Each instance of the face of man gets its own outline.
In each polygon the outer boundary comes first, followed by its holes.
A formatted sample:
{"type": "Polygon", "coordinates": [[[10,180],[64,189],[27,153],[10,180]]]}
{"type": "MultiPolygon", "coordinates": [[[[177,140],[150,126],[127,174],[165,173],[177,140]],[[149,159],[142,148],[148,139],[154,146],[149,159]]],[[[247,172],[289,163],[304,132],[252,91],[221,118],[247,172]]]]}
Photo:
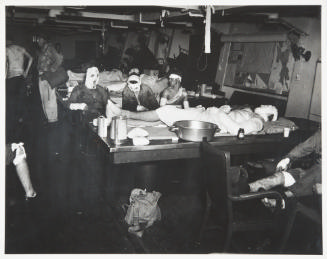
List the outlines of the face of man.
{"type": "Polygon", "coordinates": [[[85,84],[85,86],[89,89],[95,89],[97,84],[99,80],[99,72],[97,68],[96,67],[92,67],[87,69],[85,84]]]}
{"type": "Polygon", "coordinates": [[[174,87],[175,89],[175,87],[179,88],[181,84],[181,78],[180,76],[175,74],[171,74],[169,77],[169,85],[170,87],[174,87]]]}
{"type": "Polygon", "coordinates": [[[38,36],[36,41],[38,45],[38,46],[42,48],[43,47],[45,43],[45,39],[44,38],[39,36],[39,38],[38,36]]]}
{"type": "Polygon", "coordinates": [[[137,75],[133,75],[129,77],[127,84],[131,91],[135,92],[139,92],[140,90],[141,83],[140,79],[137,75]]]}

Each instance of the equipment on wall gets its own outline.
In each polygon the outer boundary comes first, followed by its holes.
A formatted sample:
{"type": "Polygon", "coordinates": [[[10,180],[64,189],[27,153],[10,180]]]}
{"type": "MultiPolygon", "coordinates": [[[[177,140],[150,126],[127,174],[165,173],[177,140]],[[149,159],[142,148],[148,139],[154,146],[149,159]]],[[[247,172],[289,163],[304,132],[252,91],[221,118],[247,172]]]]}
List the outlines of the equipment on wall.
{"type": "Polygon", "coordinates": [[[302,47],[297,45],[298,44],[291,44],[291,48],[294,59],[296,61],[300,60],[301,57],[303,57],[306,62],[310,60],[311,56],[311,51],[305,51],[305,48],[302,47]]]}

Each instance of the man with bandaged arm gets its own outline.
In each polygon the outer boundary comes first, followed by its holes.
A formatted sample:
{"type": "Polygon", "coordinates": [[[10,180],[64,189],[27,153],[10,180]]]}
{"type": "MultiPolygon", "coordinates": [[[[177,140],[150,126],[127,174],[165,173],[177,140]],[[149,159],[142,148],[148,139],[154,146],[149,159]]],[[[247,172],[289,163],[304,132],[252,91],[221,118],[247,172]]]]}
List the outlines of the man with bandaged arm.
{"type": "MultiPolygon", "coordinates": [[[[305,141],[294,148],[277,164],[276,173],[271,176],[261,179],[249,184],[250,191],[255,192],[261,189],[268,190],[277,186],[282,186],[286,188],[285,195],[288,197],[294,197],[308,196],[314,193],[321,194],[321,152],[322,148],[321,143],[321,132],[320,128],[317,132],[305,141]],[[305,170],[300,168],[290,169],[291,163],[313,153],[315,162],[310,168],[305,170]]],[[[266,202],[268,206],[274,206],[275,202],[272,200],[267,200],[266,202]]]]}

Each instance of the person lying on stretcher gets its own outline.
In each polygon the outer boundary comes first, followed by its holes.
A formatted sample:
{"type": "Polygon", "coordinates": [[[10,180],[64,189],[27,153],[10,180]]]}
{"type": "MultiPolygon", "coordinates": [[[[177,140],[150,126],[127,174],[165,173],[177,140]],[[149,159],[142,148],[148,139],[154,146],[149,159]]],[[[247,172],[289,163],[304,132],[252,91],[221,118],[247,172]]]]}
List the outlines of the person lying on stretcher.
{"type": "Polygon", "coordinates": [[[185,120],[194,120],[208,122],[216,124],[220,129],[222,133],[229,133],[236,136],[240,128],[243,128],[245,134],[249,134],[256,133],[262,130],[264,122],[268,120],[271,115],[274,122],[278,116],[278,112],[275,106],[269,105],[263,105],[257,108],[253,111],[249,108],[247,108],[232,110],[230,106],[226,105],[219,107],[221,108],[213,107],[208,108],[200,107],[183,109],[170,105],[163,106],[155,110],[139,112],[133,112],[121,109],[109,99],[106,109],[106,114],[107,118],[110,118],[121,115],[125,116],[129,119],[139,120],[153,122],[160,121],[171,127],[176,121],[185,120]]]}

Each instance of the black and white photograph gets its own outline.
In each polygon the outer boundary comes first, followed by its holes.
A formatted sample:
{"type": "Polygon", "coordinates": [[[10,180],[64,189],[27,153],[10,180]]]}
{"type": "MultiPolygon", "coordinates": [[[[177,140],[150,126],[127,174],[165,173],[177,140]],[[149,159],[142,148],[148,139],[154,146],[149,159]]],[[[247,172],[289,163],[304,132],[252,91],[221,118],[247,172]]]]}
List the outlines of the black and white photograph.
{"type": "Polygon", "coordinates": [[[154,1],[150,4],[135,2],[64,2],[46,1],[36,4],[8,0],[1,6],[2,40],[1,72],[3,105],[2,159],[3,217],[1,231],[4,255],[59,254],[163,254],[228,255],[232,254],[257,255],[323,255],[323,190],[322,171],[325,151],[322,104],[322,68],[325,64],[326,43],[324,38],[326,5],[322,0],[291,2],[256,4],[237,1],[195,2],[154,1]]]}

